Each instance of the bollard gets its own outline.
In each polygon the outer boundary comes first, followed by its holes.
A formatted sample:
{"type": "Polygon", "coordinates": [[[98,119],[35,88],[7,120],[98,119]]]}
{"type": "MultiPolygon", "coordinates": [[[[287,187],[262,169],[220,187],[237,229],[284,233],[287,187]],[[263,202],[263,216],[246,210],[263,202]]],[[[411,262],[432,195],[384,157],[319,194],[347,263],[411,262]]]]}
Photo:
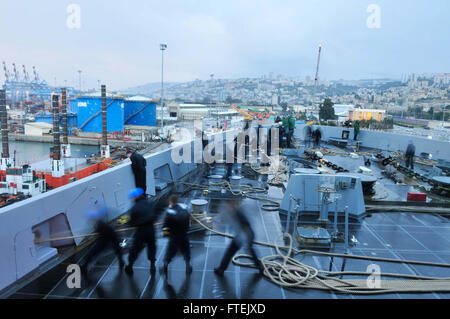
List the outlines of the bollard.
{"type": "Polygon", "coordinates": [[[295,214],[294,224],[292,236],[294,237],[292,238],[296,238],[297,224],[298,224],[299,214],[300,204],[301,200],[299,199],[296,200],[297,204],[295,214]]]}

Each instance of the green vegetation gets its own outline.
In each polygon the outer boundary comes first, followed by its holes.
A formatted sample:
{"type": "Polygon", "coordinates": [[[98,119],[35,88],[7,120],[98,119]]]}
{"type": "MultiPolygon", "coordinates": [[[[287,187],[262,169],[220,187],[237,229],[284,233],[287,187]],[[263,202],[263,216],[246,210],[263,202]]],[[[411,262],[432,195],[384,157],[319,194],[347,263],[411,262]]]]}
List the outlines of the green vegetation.
{"type": "Polygon", "coordinates": [[[322,121],[321,120],[320,125],[327,126],[337,126],[339,125],[335,122],[337,121],[331,120],[327,120],[329,121],[322,121]]]}
{"type": "Polygon", "coordinates": [[[325,121],[329,120],[333,120],[337,118],[333,107],[334,103],[329,99],[328,98],[324,100],[324,102],[320,105],[319,116],[320,120],[325,121]]]}
{"type": "MultiPolygon", "coordinates": [[[[448,121],[450,117],[450,113],[448,112],[440,111],[436,111],[432,108],[431,108],[427,111],[423,111],[423,107],[419,106],[415,106],[417,107],[408,107],[408,109],[402,113],[401,111],[394,112],[390,112],[391,115],[408,117],[412,117],[417,119],[432,120],[448,121]]],[[[445,109],[450,109],[450,106],[446,106],[445,109]]]]}
{"type": "Polygon", "coordinates": [[[226,103],[230,103],[228,104],[235,103],[242,103],[242,100],[240,99],[233,98],[230,96],[229,95],[226,99],[226,103]]]}
{"type": "Polygon", "coordinates": [[[297,120],[301,121],[304,120],[302,121],[307,121],[308,119],[307,114],[306,116],[306,112],[302,113],[299,113],[297,116],[297,120]]]}
{"type": "Polygon", "coordinates": [[[360,120],[359,122],[359,126],[360,128],[379,129],[379,130],[392,129],[394,124],[394,123],[393,119],[385,118],[383,121],[379,122],[373,119],[369,120],[360,120]]]}

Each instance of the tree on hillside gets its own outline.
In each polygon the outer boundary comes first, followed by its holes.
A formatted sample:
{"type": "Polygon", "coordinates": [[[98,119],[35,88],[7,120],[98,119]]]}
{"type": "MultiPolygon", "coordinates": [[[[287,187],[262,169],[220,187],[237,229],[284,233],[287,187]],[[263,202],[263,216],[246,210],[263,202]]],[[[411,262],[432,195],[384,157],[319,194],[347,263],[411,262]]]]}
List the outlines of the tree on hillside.
{"type": "Polygon", "coordinates": [[[234,103],[242,103],[242,100],[241,99],[233,98],[230,96],[227,97],[225,102],[229,104],[234,103]]]}
{"type": "Polygon", "coordinates": [[[210,104],[212,102],[210,98],[211,97],[204,97],[201,102],[201,103],[206,104],[210,104]]]}
{"type": "Polygon", "coordinates": [[[328,120],[332,120],[336,119],[336,117],[333,105],[335,104],[331,101],[332,100],[327,98],[324,101],[320,106],[319,115],[320,120],[326,121],[328,120]]]}

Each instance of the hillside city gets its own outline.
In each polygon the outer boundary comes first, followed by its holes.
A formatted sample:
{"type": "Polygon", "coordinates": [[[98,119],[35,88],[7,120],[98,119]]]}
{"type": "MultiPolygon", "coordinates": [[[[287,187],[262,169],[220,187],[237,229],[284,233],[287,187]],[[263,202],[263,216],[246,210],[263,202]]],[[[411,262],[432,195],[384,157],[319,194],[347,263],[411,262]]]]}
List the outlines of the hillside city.
{"type": "MultiPolygon", "coordinates": [[[[402,80],[382,79],[358,80],[350,81],[346,80],[328,81],[319,79],[316,96],[316,103],[328,98],[335,104],[347,104],[368,109],[384,109],[390,114],[429,119],[441,119],[444,115],[448,120],[448,113],[444,113],[450,109],[450,73],[442,74],[412,74],[408,76],[404,76],[402,80]]],[[[223,103],[243,103],[250,105],[308,106],[312,104],[314,85],[314,79],[308,76],[303,79],[296,77],[288,77],[271,73],[258,78],[222,79],[215,79],[212,74],[209,80],[198,80],[182,83],[164,83],[164,100],[200,102],[207,104],[216,102],[223,103]]],[[[155,98],[159,98],[161,91],[160,83],[151,84],[129,89],[126,92],[151,95],[155,98]]]]}

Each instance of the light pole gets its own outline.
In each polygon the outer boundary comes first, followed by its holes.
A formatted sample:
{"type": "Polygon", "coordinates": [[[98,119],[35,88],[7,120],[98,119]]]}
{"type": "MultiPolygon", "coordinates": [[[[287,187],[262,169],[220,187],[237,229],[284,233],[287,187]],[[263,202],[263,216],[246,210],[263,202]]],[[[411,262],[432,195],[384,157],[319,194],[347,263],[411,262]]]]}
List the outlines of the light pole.
{"type": "Polygon", "coordinates": [[[79,90],[81,93],[81,76],[82,70],[78,70],[79,76],[79,90]]]}
{"type": "Polygon", "coordinates": [[[167,45],[165,44],[160,44],[160,49],[162,54],[161,75],[161,96],[160,100],[161,112],[161,129],[163,134],[163,119],[164,115],[163,110],[163,92],[164,94],[163,85],[163,54],[167,47],[167,45]]]}

